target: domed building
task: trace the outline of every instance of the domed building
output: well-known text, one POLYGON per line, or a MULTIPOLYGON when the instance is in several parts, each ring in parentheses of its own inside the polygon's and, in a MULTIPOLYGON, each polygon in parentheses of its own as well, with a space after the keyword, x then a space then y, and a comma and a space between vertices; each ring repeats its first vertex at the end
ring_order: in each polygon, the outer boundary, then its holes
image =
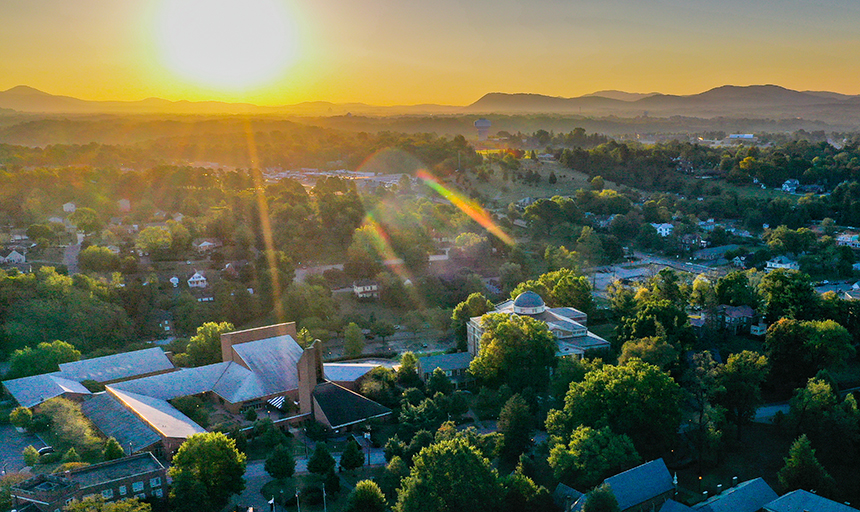
MULTIPOLYGON (((527 316, 546 323, 548 328, 556 337, 558 344, 557 357, 582 357, 586 351, 597 350, 607 350, 611 347, 608 341, 590 332, 587 328, 587 314, 572 307, 564 307, 548 308, 540 295, 532 291, 525 291, 513 299, 498 304, 493 312, 527 316)), ((480 341, 484 331, 481 323, 482 317, 472 317, 467 325, 467 344, 469 353, 474 357, 480 350, 480 341)))

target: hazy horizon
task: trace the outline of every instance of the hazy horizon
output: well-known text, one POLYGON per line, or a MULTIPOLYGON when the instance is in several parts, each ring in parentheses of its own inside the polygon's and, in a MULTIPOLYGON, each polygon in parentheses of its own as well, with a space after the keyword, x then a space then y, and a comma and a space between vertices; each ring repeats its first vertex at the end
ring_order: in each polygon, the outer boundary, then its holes
POLYGON ((598 5, 550 0, 532 3, 440 0, 431 5, 370 0, 360 5, 338 0, 301 1, 297 0, 167 0, 54 2, 49 0, 12 0, 0 4, 4 30, 0 32, 0 91, 24 84, 52 94, 91 100, 131 101, 154 97, 170 100, 245 102, 268 107, 314 101, 379 105, 468 105, 489 92, 531 93, 572 98, 604 90, 689 95, 724 85, 773 84, 796 90, 822 90, 851 94, 860 94, 860 45, 855 28, 860 19, 860 7, 845 0, 821 2, 721 2, 666 0, 650 3, 615 0, 598 5))

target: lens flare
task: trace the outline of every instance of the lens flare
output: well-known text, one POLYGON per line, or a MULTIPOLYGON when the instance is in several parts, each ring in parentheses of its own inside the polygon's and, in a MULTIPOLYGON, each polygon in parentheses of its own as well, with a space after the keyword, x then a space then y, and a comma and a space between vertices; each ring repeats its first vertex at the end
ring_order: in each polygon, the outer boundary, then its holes
POLYGON ((513 239, 498 226, 492 219, 489 213, 485 210, 476 202, 449 188, 444 185, 434 176, 425 170, 421 170, 416 174, 428 186, 463 212, 488 231, 506 244, 511 246, 515 243, 513 239))

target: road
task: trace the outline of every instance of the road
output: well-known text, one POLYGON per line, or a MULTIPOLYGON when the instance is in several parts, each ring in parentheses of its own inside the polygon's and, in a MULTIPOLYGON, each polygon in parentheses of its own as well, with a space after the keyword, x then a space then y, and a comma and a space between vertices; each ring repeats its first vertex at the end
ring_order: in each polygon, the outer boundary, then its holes
POLYGON ((2 464, 2 469, 8 472, 17 472, 26 467, 22 454, 23 450, 29 445, 31 445, 38 449, 46 445, 45 443, 35 435, 27 433, 18 433, 12 425, 4 425, 0 427, 0 464, 2 464))

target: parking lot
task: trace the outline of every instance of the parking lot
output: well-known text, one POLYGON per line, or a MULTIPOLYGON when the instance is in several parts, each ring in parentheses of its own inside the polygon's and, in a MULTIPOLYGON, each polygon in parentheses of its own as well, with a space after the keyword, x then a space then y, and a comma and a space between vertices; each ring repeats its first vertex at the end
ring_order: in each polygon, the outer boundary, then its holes
POLYGON ((9 472, 15 472, 19 471, 25 467, 22 452, 27 445, 32 445, 38 449, 46 445, 38 437, 32 434, 17 432, 13 426, 9 425, 0 426, 0 463, 2 463, 2 470, 9 472))

